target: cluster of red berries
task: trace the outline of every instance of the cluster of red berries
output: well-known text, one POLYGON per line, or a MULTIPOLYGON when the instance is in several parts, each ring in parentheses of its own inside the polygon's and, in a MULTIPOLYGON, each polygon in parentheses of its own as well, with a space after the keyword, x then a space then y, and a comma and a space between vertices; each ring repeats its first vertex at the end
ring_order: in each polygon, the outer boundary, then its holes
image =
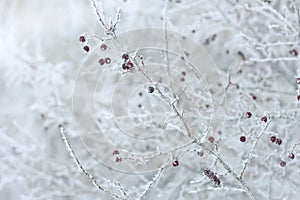
MULTIPOLYGON (((79 42, 84 43, 86 42, 86 40, 85 36, 81 35, 79 38, 79 42)), ((83 49, 84 51, 89 52, 90 49, 88 45, 84 45, 83 49)))
MULTIPOLYGON (((289 159, 293 160, 295 157, 294 153, 291 152, 288 156, 289 159)), ((281 160, 279 164, 280 164, 281 167, 285 167, 286 165, 286 161, 282 160, 281 160)))
POLYGON ((283 144, 282 143, 282 139, 276 137, 276 136, 272 136, 271 135, 270 140, 273 144, 274 142, 279 145, 283 144))
POLYGON ((98 62, 100 65, 109 64, 111 63, 111 59, 108 57, 104 59, 102 58, 99 59, 98 62))
POLYGON ((217 177, 215 173, 208 169, 205 169, 204 172, 205 175, 217 185, 221 185, 219 184, 221 183, 219 178, 217 177))
POLYGON ((124 70, 128 70, 132 68, 133 68, 133 64, 129 58, 129 55, 128 54, 124 54, 123 53, 122 58, 124 61, 122 65, 122 67, 124 70))
POLYGON ((113 156, 116 156, 115 161, 115 162, 119 163, 123 160, 122 159, 119 154, 120 154, 118 150, 114 150, 113 152, 113 156))

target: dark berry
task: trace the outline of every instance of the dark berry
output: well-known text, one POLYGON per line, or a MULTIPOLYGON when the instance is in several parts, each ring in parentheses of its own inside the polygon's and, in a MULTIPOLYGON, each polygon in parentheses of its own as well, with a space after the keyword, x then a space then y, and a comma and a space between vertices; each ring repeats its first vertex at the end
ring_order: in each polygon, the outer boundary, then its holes
POLYGON ((276 137, 275 136, 271 136, 270 139, 270 140, 273 144, 276 140, 276 137))
POLYGON ((220 185, 220 181, 216 175, 215 174, 212 178, 212 179, 216 185, 220 185))
POLYGON ((82 48, 87 52, 89 52, 89 46, 86 45, 82 48))
POLYGON ((284 161, 280 161, 280 165, 281 167, 285 167, 286 166, 286 162, 284 161))
POLYGON ((291 159, 294 159, 295 157, 296 156, 292 153, 291 153, 287 156, 291 159))
POLYGON ((197 154, 200 158, 201 157, 204 155, 204 152, 202 151, 198 151, 197 154))
POLYGON ((122 158, 120 157, 116 157, 115 161, 118 163, 120 163, 122 160, 122 158))
POLYGON ((110 64, 111 63, 111 59, 107 57, 106 59, 105 57, 105 62, 106 64, 110 64))
POLYGON ((241 136, 240 139, 241 142, 245 142, 246 141, 246 137, 245 136, 241 136))
POLYGON ((122 68, 125 70, 129 69, 127 65, 124 63, 123 65, 122 63, 122 68))
POLYGON ((100 47, 101 50, 104 51, 108 48, 107 47, 105 44, 102 44, 100 47))
POLYGON ((290 55, 294 56, 298 56, 298 51, 295 49, 291 49, 293 50, 289 50, 290 55))
POLYGON ((252 94, 249 95, 251 95, 253 100, 257 100, 257 99, 256 95, 252 94))
POLYGON ((133 63, 130 61, 128 61, 127 64, 128 67, 131 68, 133 67, 133 63))
POLYGON ((210 136, 209 138, 208 136, 208 141, 212 143, 213 143, 215 139, 213 138, 215 137, 210 136))
POLYGON ((150 86, 148 89, 148 91, 149 93, 153 93, 154 91, 154 87, 150 86))
POLYGON ((84 43, 86 40, 84 36, 80 36, 79 39, 80 42, 84 43))
POLYGON ((129 59, 129 55, 127 54, 123 54, 122 57, 122 59, 127 60, 129 59))
POLYGON ((119 153, 119 151, 118 150, 114 150, 113 153, 113 155, 118 155, 119 153))
POLYGON ((282 144, 282 140, 279 138, 276 139, 276 144, 281 145, 282 144))
POLYGON ((176 159, 175 162, 174 160, 172 164, 175 168, 176 167, 180 164, 179 163, 176 159))
POLYGON ((187 74, 185 73, 187 72, 183 71, 181 72, 182 76, 185 76, 187 74))
POLYGON ((266 123, 267 121, 267 117, 265 116, 261 118, 261 122, 262 121, 266 123))
POLYGON ((298 95, 297 98, 298 101, 300 101, 300 95, 298 95))
POLYGON ((100 65, 104 65, 105 64, 105 60, 101 58, 101 59, 98 60, 98 62, 100 65))
POLYGON ((247 112, 246 114, 247 118, 249 118, 253 115, 252 114, 251 112, 247 112))
POLYGON ((180 80, 182 81, 180 82, 184 82, 185 80, 186 79, 182 77, 180 80))

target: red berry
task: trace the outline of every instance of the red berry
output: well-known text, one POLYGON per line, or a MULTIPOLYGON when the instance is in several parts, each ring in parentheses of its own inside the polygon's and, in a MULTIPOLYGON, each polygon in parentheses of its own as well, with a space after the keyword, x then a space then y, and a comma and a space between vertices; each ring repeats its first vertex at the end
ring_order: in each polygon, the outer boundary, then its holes
POLYGON ((209 138, 208 136, 208 141, 212 143, 213 143, 215 139, 213 138, 215 137, 210 136, 209 138))
POLYGON ((240 139, 241 142, 245 142, 246 141, 246 137, 245 136, 241 136, 240 139))
POLYGON ((107 47, 105 44, 102 44, 100 47, 101 50, 104 51, 108 48, 107 47))
POLYGON ((154 89, 151 85, 148 89, 149 94, 150 93, 153 93, 154 91, 154 89))
POLYGON ((291 153, 287 156, 291 159, 294 159, 295 157, 296 156, 292 153, 291 153))
POLYGON ((111 59, 109 58, 105 58, 105 62, 106 64, 110 64, 111 63, 111 59))
POLYGON ((256 100, 257 99, 256 95, 252 94, 249 95, 251 95, 253 100, 256 100))
POLYGON ((281 167, 285 167, 286 166, 286 162, 284 161, 280 161, 280 165, 281 167))
POLYGON ((87 41, 86 40, 84 36, 80 36, 79 39, 79 41, 83 43, 83 42, 87 41))
POLYGON ((249 118, 253 115, 252 114, 251 112, 247 112, 246 114, 247 118, 249 118))
POLYGON ((261 122, 262 121, 266 123, 267 121, 267 117, 265 116, 261 118, 261 122))
POLYGON ((175 168, 176 167, 180 164, 179 163, 176 159, 175 162, 174 160, 172 164, 175 168))
POLYGON ((298 56, 298 51, 295 49, 291 49, 293 50, 289 50, 290 55, 294 56, 298 56))
POLYGON ((270 139, 270 140, 273 144, 276 140, 276 137, 275 136, 271 136, 270 139))
POLYGON ((101 59, 98 60, 98 62, 100 65, 104 65, 105 64, 105 60, 101 58, 101 59))
POLYGON ((218 177, 215 175, 212 177, 212 179, 216 185, 220 185, 220 181, 218 177))
POLYGON ((119 153, 119 151, 118 150, 114 150, 113 153, 113 155, 118 155, 119 153))
POLYGON ((129 69, 129 67, 124 63, 123 65, 122 63, 122 68, 125 70, 129 69))
POLYGON ((298 101, 300 101, 300 95, 298 95, 297 98, 298 101))
POLYGON ((127 54, 123 54, 122 57, 122 59, 127 60, 129 59, 129 55, 127 54))
POLYGON ((282 140, 279 138, 276 139, 276 144, 281 145, 282 144, 282 140))
POLYGON ((133 63, 130 61, 128 61, 127 64, 128 67, 131 68, 133 67, 133 63))
POLYGON ((115 161, 118 163, 120 163, 122 160, 122 158, 120 157, 116 157, 115 161))
POLYGON ((89 46, 86 45, 82 48, 87 52, 89 52, 89 46))

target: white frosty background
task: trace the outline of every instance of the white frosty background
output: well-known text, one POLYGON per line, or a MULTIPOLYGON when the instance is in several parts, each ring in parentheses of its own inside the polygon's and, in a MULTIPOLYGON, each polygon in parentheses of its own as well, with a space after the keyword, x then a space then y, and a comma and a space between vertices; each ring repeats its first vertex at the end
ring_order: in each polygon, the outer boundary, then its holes
MULTIPOLYGON (((103 29, 99 25, 89 0, 51 0, 47 1, 35 0, 0 0, 0 88, 1 100, 0 137, 0 200, 21 199, 110 199, 104 192, 98 190, 80 173, 67 153, 58 131, 58 124, 64 124, 75 151, 85 167, 98 177, 120 180, 127 192, 134 197, 141 193, 154 174, 142 175, 127 175, 103 167, 86 152, 80 143, 74 127, 71 103, 76 72, 86 56, 78 40, 79 34, 87 32, 103 35, 103 29)), ((223 88, 228 82, 228 68, 231 68, 233 83, 239 83, 240 89, 230 86, 227 119, 222 136, 212 133, 218 140, 221 156, 238 174, 242 168, 242 163, 262 126, 260 118, 268 112, 273 120, 258 143, 255 153, 255 157, 249 165, 245 173, 244 179, 257 199, 297 199, 300 191, 299 156, 299 148, 294 151, 296 159, 290 160, 286 157, 293 145, 299 142, 299 108, 296 102, 297 92, 296 78, 298 57, 288 53, 292 49, 299 49, 299 31, 297 9, 299 1, 274 1, 269 4, 256 1, 213 0, 209 1, 180 0, 169 2, 167 26, 202 44, 209 39, 209 43, 205 47, 224 74, 223 88), (270 144, 269 139, 271 135, 279 136, 283 141, 282 146, 270 144), (252 122, 245 122, 244 114, 249 110, 253 113, 252 122), (247 134, 247 143, 240 143, 239 136, 247 134), (287 162, 287 167, 279 167, 280 159, 287 162), (251 98, 251 93, 256 94, 258 99, 254 104, 251 98), (237 73, 242 65, 243 75, 237 73), (245 59, 237 53, 243 51, 245 59)), ((214 165, 214 159, 188 157, 182 160, 178 168, 168 167, 157 183, 152 187, 147 195, 147 199, 215 199, 220 198, 235 199, 248 198, 243 191, 227 191, 225 187, 239 187, 238 183, 233 180, 220 165, 214 165), (215 185, 203 175, 202 169, 211 168, 224 175, 222 188, 216 189, 215 185), (194 179, 199 180, 198 184, 190 183, 194 179)), ((114 19, 117 6, 122 10, 121 20, 117 27, 117 33, 143 27, 163 27, 163 20, 165 3, 161 0, 113 0, 103 0, 102 4, 106 21, 110 18, 114 19)), ((102 181, 103 185, 113 189, 109 182, 102 181)))

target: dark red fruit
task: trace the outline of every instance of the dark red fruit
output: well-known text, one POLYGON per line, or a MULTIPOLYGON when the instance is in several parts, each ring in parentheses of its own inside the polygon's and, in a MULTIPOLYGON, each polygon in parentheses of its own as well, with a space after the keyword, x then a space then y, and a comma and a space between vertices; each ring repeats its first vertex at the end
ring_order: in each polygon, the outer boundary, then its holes
POLYGON ((245 136, 241 136, 240 139, 241 142, 245 142, 246 141, 246 137, 245 136))
POLYGON ((279 138, 276 139, 276 144, 281 145, 282 144, 282 140, 279 138))
POLYGON ((291 159, 294 159, 295 157, 296 156, 292 153, 291 153, 287 156, 291 159))
POLYGON ((289 50, 290 55, 294 56, 298 56, 298 51, 295 49, 291 49, 293 50, 289 50))
POLYGON ((172 164, 175 168, 176 167, 180 164, 179 163, 176 159, 175 162, 174 160, 172 164))
POLYGON ((107 47, 105 44, 102 44, 100 47, 101 50, 104 51, 108 48, 107 47))
POLYGON ((106 59, 105 57, 105 62, 106 64, 110 64, 111 63, 111 59, 107 57, 106 59))
POLYGON ((249 118, 253 115, 252 114, 251 112, 247 112, 246 114, 247 118, 249 118))
POLYGON ((105 60, 101 58, 101 59, 98 60, 98 62, 100 65, 104 65, 105 64, 105 60))
POLYGON ((213 143, 215 139, 213 138, 215 137, 210 136, 209 138, 208 136, 208 141, 212 143, 213 143))
POLYGON ((113 155, 118 155, 119 153, 119 151, 118 150, 114 150, 113 153, 113 155))
POLYGON ((133 67, 133 63, 130 61, 128 61, 127 64, 128 67, 131 68, 133 67))
POLYGON ((271 136, 270 139, 270 140, 273 144, 276 140, 276 137, 275 136, 271 136))
POLYGON ((80 36, 79 39, 79 41, 83 43, 83 42, 87 41, 86 40, 84 36, 80 36))
POLYGON ((122 57, 122 59, 127 60, 129 59, 129 55, 127 54, 123 54, 122 57))
POLYGON ((82 48, 87 52, 89 52, 89 46, 86 45, 82 48))
POLYGON ((261 118, 261 122, 262 121, 266 123, 267 121, 267 117, 265 116, 261 118))
POLYGON ((286 166, 286 162, 284 161, 280 161, 280 165, 281 167, 285 167, 286 166))
POLYGON ((149 93, 153 93, 154 91, 154 87, 150 86, 148 89, 148 91, 149 93))

